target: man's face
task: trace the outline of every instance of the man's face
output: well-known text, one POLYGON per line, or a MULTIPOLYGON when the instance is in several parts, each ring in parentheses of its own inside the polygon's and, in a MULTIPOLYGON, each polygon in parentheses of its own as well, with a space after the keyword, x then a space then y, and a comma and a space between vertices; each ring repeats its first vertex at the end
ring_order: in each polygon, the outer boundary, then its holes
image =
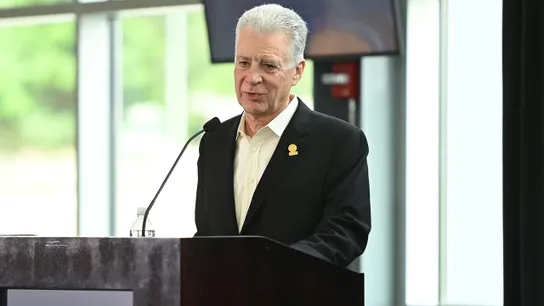
POLYGON ((246 25, 240 31, 236 46, 235 73, 235 86, 238 101, 245 111, 255 117, 274 117, 286 107, 289 101, 291 87, 298 83, 302 75, 305 65, 304 60, 295 67, 287 61, 290 47, 289 39, 284 33, 277 33, 259 34, 246 25))

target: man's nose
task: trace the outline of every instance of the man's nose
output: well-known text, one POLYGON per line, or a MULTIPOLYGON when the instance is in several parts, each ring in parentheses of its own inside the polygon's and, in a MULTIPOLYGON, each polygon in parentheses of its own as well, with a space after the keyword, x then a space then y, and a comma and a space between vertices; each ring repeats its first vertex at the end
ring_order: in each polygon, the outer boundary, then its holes
POLYGON ((262 82, 262 78, 261 73, 258 68, 256 68, 252 67, 248 72, 248 74, 246 78, 247 81, 252 84, 256 84, 262 82))

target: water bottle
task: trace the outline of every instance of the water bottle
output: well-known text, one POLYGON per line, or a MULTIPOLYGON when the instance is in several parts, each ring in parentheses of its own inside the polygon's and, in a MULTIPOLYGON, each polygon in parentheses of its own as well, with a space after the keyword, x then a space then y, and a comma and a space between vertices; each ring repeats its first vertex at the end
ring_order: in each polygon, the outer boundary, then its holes
MULTIPOLYGON (((133 222, 131 227, 130 230, 130 237, 142 237, 141 232, 142 234, 142 227, 145 213, 146 209, 145 207, 138 207, 137 210, 137 219, 133 222)), ((146 222, 146 228, 145 237, 155 237, 155 231, 151 221, 150 222, 150 218, 148 218, 146 222)))

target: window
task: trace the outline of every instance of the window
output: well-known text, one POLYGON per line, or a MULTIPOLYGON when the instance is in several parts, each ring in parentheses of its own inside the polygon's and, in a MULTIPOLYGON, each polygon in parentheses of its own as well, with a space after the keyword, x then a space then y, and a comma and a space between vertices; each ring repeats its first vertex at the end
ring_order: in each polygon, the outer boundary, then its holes
MULTIPOLYGON (((116 234, 125 237, 136 214, 137 207, 146 207, 152 199, 190 134, 199 130, 210 114, 204 113, 206 109, 213 110, 208 103, 202 108, 193 107, 200 104, 213 102, 213 94, 199 96, 197 92, 189 90, 191 84, 200 84, 193 78, 206 76, 205 71, 200 75, 195 67, 200 68, 198 58, 191 65, 188 59, 190 50, 197 47, 206 37, 194 36, 190 48, 187 28, 193 21, 185 10, 176 9, 165 12, 141 11, 123 13, 121 17, 123 45, 122 49, 123 93, 122 117, 119 127, 117 167, 118 169, 116 215, 116 234), (199 104, 191 103, 195 97, 201 100, 199 104)), ((194 232, 193 216, 194 198, 196 191, 196 163, 198 152, 198 137, 187 149, 157 201, 149 218, 156 229, 156 236, 191 236, 194 232)), ((208 91, 211 87, 220 90, 225 87, 209 84, 208 91)), ((222 71, 215 71, 216 74, 226 73, 224 66, 222 71)))
POLYGON ((0 215, 0 234, 6 233, 71 236, 76 234, 77 227, 76 152, 75 145, 76 123, 75 83, 76 79, 75 45, 75 22, 65 20, 52 23, 0 27, 0 207, 3 211, 0 215))
POLYGON ((45 5, 59 3, 64 3, 71 2, 71 0, 4 0, 0 1, 0 9, 5 8, 11 8, 27 6, 38 5, 45 5))
POLYGON ((502 64, 501 59, 502 53, 502 3, 494 0, 455 0, 446 2, 447 13, 446 46, 446 58, 444 70, 446 81, 443 121, 445 142, 443 168, 444 203, 445 207, 445 279, 444 302, 453 305, 503 305, 502 228, 502 64))
POLYGON ((451 1, 419 0, 409 2, 407 60, 407 154, 406 304, 414 305, 503 305, 502 236, 502 145, 501 36, 501 3, 491 0, 459 0, 451 1))
POLYGON ((438 222, 439 202, 438 165, 439 149, 439 81, 439 6, 437 0, 409 1, 408 5, 406 67, 406 224, 406 305, 439 305, 439 226, 438 222))

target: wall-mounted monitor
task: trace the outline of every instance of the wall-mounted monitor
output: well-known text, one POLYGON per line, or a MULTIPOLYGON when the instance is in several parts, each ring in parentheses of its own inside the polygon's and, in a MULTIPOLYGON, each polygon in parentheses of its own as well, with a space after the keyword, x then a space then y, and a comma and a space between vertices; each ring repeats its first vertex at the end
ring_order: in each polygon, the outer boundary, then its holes
POLYGON ((308 24, 309 32, 305 57, 309 59, 353 59, 371 55, 400 54, 400 31, 396 0, 279 0, 273 1, 251 0, 202 0, 204 5, 212 63, 234 62, 235 32, 237 20, 245 11, 255 6, 267 3, 275 3, 294 9, 308 24))

